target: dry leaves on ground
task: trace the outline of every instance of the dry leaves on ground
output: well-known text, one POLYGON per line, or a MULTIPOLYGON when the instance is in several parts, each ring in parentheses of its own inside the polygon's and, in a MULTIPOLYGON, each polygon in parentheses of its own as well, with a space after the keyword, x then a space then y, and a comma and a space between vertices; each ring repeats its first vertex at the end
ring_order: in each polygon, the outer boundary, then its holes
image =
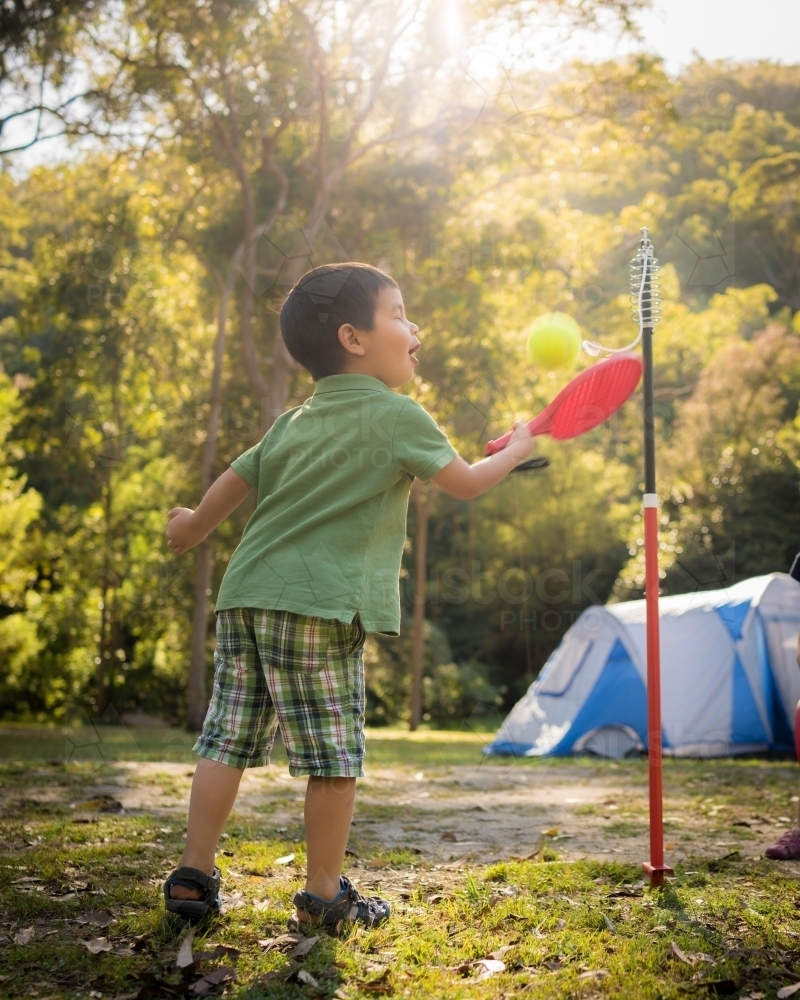
POLYGON ((218 986, 224 983, 232 982, 237 978, 235 970, 229 967, 221 967, 203 976, 190 987, 191 992, 200 995, 205 995, 209 993, 218 986))
POLYGON ((307 971, 301 968, 294 971, 288 976, 285 979, 286 982, 293 982, 302 985, 308 985, 316 989, 320 987, 319 982, 307 971))
POLYGON ((91 954, 96 955, 102 952, 110 952, 112 949, 112 945, 106 937, 99 937, 88 940, 81 940, 80 942, 91 954))
POLYGON ((605 969, 599 969, 595 970, 588 970, 578 975, 577 979, 582 980, 597 979, 604 978, 610 975, 609 971, 605 969))
POLYGON ((285 953, 288 957, 293 958, 303 957, 309 953, 320 938, 316 936, 307 938, 297 933, 286 933, 274 938, 266 939, 259 939, 258 944, 266 951, 279 950, 285 953))
POLYGON ((184 938, 179 949, 176 960, 176 967, 184 968, 194 963, 192 948, 194 938, 197 928, 193 926, 188 932, 184 938))
POLYGON ((671 944, 671 949, 674 956, 686 964, 693 966, 703 963, 709 963, 713 964, 715 961, 714 957, 704 953, 686 953, 673 941, 671 944))
POLYGON ((31 927, 25 928, 14 934, 13 939, 16 944, 26 946, 35 936, 35 929, 32 925, 31 927))
POLYGON ((463 963, 452 968, 456 971, 465 976, 476 970, 480 971, 475 981, 481 981, 489 978, 494 975, 505 971, 506 965, 502 960, 490 958, 486 958, 475 961, 463 963))

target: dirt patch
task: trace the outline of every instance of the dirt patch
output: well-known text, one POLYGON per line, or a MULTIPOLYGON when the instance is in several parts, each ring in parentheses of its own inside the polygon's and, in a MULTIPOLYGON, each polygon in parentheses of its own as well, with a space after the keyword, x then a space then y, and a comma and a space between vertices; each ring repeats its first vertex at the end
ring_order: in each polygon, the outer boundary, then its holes
MULTIPOLYGON (((480 864, 530 856, 546 846, 568 860, 588 858, 640 862, 649 856, 646 763, 543 762, 487 763, 428 767, 418 772, 407 766, 374 766, 360 783, 351 847, 357 858, 371 858, 382 853, 409 852, 425 861, 443 865, 462 862, 480 864)), ((720 763, 686 765, 683 761, 666 780, 664 810, 668 860, 679 862, 695 857, 718 857, 738 851, 742 857, 757 857, 790 824, 790 794, 796 786, 796 771, 788 766, 778 769, 786 775, 785 792, 763 802, 763 767, 741 768, 734 774, 740 784, 714 781, 720 763), (695 773, 702 765, 709 788, 695 773)), ((83 784, 78 797, 70 786, 41 784, 32 790, 19 789, 22 798, 81 812, 81 800, 107 796, 120 802, 126 814, 147 814, 179 824, 184 823, 194 767, 172 762, 118 762, 96 774, 96 783, 83 784)), ((245 771, 234 818, 264 832, 302 841, 302 815, 305 779, 292 779, 281 765, 245 771)), ((800 864, 789 864, 784 869, 800 875, 800 864)), ((772 764, 770 777, 778 777, 772 764)))

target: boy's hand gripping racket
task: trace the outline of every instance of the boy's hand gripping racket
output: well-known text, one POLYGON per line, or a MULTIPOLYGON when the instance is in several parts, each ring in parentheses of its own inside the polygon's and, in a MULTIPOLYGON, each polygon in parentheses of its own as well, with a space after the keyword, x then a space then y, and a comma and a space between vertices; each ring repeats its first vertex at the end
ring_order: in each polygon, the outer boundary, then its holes
MULTIPOLYGON (((569 439, 590 431, 616 412, 634 391, 642 374, 643 366, 639 356, 634 354, 619 354, 597 363, 586 369, 565 386, 541 414, 528 423, 529 432, 534 436, 547 434, 559 440, 569 439)), ((488 443, 485 449, 485 455, 491 455, 505 448, 511 437, 512 431, 488 443)))

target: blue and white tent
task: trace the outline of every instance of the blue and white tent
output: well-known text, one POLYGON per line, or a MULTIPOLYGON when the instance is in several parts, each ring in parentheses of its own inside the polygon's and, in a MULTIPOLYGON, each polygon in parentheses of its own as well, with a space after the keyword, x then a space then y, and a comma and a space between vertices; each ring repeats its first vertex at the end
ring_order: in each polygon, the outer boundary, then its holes
MULTIPOLYGON (((717 756, 792 748, 795 707, 800 699, 800 671, 795 660, 800 619, 800 584, 787 574, 778 573, 746 580, 723 590, 673 596, 660 599, 663 751, 676 756, 717 756)), ((562 755, 588 751, 615 758, 647 745, 645 601, 641 600, 587 608, 575 622, 524 697, 517 703, 486 752, 529 756, 562 755)))

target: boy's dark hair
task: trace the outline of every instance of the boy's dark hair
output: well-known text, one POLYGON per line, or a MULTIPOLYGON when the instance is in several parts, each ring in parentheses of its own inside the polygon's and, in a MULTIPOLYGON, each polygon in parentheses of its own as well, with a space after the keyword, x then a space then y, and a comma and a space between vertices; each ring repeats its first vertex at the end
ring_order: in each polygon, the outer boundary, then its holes
POLYGON ((383 287, 398 287, 393 278, 372 266, 359 263, 339 263, 319 266, 303 275, 287 296, 280 313, 280 328, 287 350, 296 361, 308 370, 314 380, 343 372, 346 354, 338 338, 338 330, 345 323, 363 330, 373 330, 378 295, 383 287))

